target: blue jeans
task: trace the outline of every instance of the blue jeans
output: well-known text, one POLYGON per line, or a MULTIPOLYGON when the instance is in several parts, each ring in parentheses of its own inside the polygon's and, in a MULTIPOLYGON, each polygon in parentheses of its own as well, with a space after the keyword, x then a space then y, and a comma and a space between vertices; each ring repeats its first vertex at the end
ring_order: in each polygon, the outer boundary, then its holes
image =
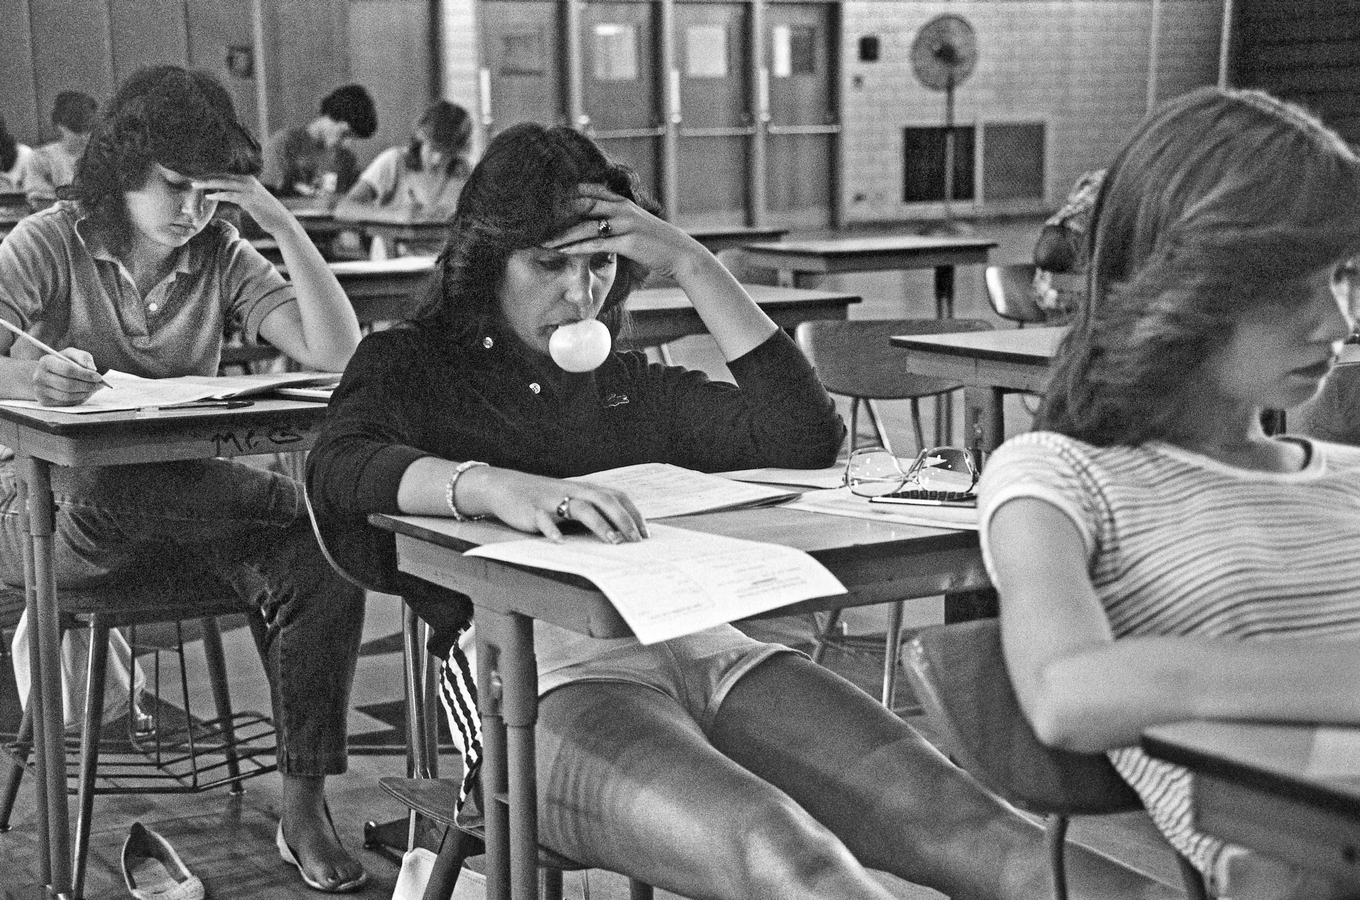
MULTIPOLYGON (((364 593, 341 578, 325 560, 310 527, 299 483, 276 473, 226 460, 213 459, 157 464, 81 468, 51 467, 56 510, 54 556, 57 587, 91 587, 156 566, 199 566, 214 572, 240 595, 243 611, 257 610, 266 627, 258 648, 268 676, 277 734, 279 771, 295 775, 332 775, 346 770, 347 715, 364 616, 364 593)), ((19 587, 23 584, 22 530, 14 462, 0 462, 0 580, 19 587)))

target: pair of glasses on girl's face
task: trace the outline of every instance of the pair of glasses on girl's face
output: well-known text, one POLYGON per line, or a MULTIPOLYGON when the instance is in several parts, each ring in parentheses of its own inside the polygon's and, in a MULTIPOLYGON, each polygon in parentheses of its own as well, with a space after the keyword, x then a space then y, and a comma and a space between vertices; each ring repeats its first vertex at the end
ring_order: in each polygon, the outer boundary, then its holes
POLYGON ((900 459, 881 446, 854 450, 847 460, 844 482, 856 496, 876 497, 908 490, 918 490, 947 496, 938 499, 955 499, 946 495, 969 495, 978 481, 978 471, 971 453, 967 449, 952 447, 937 447, 923 450, 910 462, 900 459))

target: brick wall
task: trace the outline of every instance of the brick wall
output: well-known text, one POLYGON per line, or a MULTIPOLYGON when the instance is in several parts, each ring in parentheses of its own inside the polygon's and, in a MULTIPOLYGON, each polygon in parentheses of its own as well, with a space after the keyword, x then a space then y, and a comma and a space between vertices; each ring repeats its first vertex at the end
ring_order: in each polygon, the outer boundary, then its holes
MULTIPOLYGON (((937 14, 950 13, 965 16, 976 30, 981 57, 972 77, 956 91, 956 121, 960 124, 1043 121, 1047 123, 1045 206, 1056 206, 1082 171, 1102 165, 1147 108, 1151 0, 971 0, 967 3, 920 0, 846 0, 843 13, 844 173, 846 222, 892 221, 923 213, 922 205, 901 202, 902 127, 944 124, 944 94, 924 89, 912 75, 909 51, 918 28, 937 14), (858 61, 859 38, 876 34, 881 42, 879 62, 858 61)), ((1161 0, 1157 93, 1162 99, 1217 80, 1222 0, 1161 0)))

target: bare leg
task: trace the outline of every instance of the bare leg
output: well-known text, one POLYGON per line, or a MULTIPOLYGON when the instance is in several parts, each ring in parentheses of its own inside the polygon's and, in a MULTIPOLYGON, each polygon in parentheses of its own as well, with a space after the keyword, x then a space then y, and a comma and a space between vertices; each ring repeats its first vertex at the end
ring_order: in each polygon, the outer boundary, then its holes
POLYGON ((638 685, 596 682, 571 684, 543 698, 537 734, 541 800, 540 839, 546 845, 582 863, 623 873, 695 900, 821 898, 889 900, 890 896, 862 867, 840 841, 779 790, 717 753, 686 713, 669 697, 638 685))
POLYGON ((283 775, 281 824, 286 841, 311 880, 331 888, 355 881, 365 875, 362 865, 349 854, 340 842, 326 809, 325 792, 325 776, 283 775))
MULTIPOLYGON (((1050 895, 1050 878, 1040 829, 1007 807, 952 764, 911 728, 853 685, 802 657, 786 654, 769 659, 742 679, 725 700, 708 737, 726 755, 789 794, 844 842, 862 863, 932 887, 954 897, 1030 899, 1050 895)), ((1087 849, 1072 844, 1068 852, 1068 881, 1074 898, 1157 898, 1183 896, 1166 886, 1087 849)))

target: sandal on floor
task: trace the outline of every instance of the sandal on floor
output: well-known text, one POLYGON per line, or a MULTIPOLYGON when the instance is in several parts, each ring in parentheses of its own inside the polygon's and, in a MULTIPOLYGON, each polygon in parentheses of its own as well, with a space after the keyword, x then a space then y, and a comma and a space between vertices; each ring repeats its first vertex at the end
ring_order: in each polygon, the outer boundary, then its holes
POLYGON ((121 864, 127 890, 137 900, 203 900, 205 893, 201 880, 190 872, 174 849, 164 837, 137 822, 132 825, 122 850, 121 864))
MULTIPOLYGON (((367 872, 363 871, 353 879, 330 886, 312 879, 306 872, 297 856, 284 838, 282 822, 280 820, 276 834, 276 846, 283 861, 296 867, 303 881, 314 890, 329 893, 350 893, 358 890, 368 883, 369 876, 367 872)), ((327 820, 339 843, 339 838, 328 805, 325 810, 327 820)))

